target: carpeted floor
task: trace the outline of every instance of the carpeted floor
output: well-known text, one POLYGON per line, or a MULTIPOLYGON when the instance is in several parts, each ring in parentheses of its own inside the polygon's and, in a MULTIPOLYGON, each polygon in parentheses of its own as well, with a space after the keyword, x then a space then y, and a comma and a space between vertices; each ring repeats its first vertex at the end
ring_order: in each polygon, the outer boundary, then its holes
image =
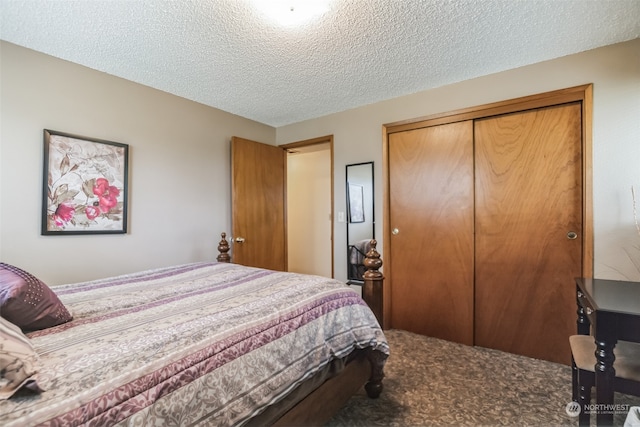
MULTIPOLYGON (((379 399, 369 399, 363 391, 352 397, 345 407, 329 421, 328 426, 577 426, 577 419, 568 416, 565 407, 571 400, 571 370, 569 366, 539 360, 479 347, 472 347, 398 330, 385 331, 392 352, 385 367, 384 389, 379 399)), ((616 403, 640 407, 640 399, 616 394, 616 403)), ((614 424, 622 426, 626 417, 626 413, 615 414, 614 424)))

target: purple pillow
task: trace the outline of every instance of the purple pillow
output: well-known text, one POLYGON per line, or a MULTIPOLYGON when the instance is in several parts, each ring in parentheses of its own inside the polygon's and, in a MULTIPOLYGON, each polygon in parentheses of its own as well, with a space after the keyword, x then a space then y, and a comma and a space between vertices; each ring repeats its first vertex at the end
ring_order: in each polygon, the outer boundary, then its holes
POLYGON ((48 328, 71 320, 72 316, 53 291, 44 283, 24 270, 5 263, 0 263, 0 316, 24 330, 29 331, 48 328))

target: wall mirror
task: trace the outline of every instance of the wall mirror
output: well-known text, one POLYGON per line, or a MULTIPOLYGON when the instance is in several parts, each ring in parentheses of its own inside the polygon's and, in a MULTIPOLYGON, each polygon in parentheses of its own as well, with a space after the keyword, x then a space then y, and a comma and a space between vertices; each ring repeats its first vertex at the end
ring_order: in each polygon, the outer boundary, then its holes
POLYGON ((374 162, 361 163, 346 165, 347 225, 347 284, 363 284, 364 264, 364 258, 370 247, 370 241, 375 238, 374 197, 374 162))

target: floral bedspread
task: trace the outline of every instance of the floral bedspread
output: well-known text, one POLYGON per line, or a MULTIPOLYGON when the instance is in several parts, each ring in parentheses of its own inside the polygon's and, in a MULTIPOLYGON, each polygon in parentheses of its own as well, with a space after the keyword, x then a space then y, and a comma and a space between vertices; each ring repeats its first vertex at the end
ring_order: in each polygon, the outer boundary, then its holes
POLYGON ((0 404, 0 426, 57 425, 128 425, 132 426, 241 425, 281 398, 332 360, 346 355, 356 348, 371 347, 388 355, 387 342, 373 314, 356 292, 340 282, 321 277, 278 272, 222 263, 194 263, 82 283, 54 287, 55 291, 75 317, 70 323, 28 334, 39 356, 38 383, 45 391, 40 394, 21 392, 0 404))

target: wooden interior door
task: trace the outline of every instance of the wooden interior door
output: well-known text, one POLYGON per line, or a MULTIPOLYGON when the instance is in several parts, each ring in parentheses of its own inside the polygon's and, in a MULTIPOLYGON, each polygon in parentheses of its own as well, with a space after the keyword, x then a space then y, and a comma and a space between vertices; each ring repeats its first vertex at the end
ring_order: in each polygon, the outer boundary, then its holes
POLYGON ((390 258, 392 262, 390 277, 390 310, 392 327, 471 345, 473 344, 473 274, 474 268, 473 245, 473 121, 466 121, 389 134, 388 152, 389 182, 389 223, 392 233, 390 240, 390 258))
POLYGON ((232 166, 232 217, 233 259, 235 263, 251 266, 283 271, 287 270, 285 214, 286 154, 282 148, 236 137, 231 140, 232 166))
POLYGON ((475 345, 567 364, 571 363, 568 336, 575 332, 575 287, 573 279, 582 273, 582 234, 581 107, 580 102, 475 120, 476 198, 475 345))

